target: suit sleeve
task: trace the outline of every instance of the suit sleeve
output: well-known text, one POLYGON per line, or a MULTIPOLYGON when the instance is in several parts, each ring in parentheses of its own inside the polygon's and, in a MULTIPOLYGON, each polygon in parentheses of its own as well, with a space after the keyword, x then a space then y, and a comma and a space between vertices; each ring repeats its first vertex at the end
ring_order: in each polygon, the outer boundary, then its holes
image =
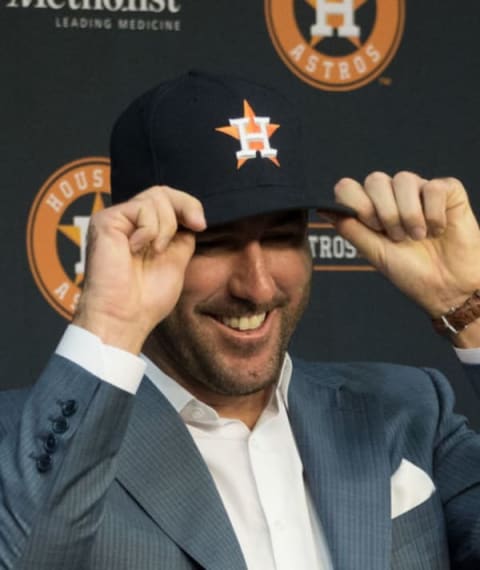
MULTIPOLYGON (((447 526, 452 567, 456 570, 471 570, 480 568, 480 436, 468 428, 464 418, 453 413, 454 396, 450 386, 439 373, 431 373, 441 407, 435 444, 434 463, 435 480, 443 503, 447 526)), ((466 366, 466 372, 474 385, 480 386, 480 366, 466 366)))
POLYGON ((88 565, 89 551, 102 517, 105 496, 115 476, 117 454, 124 436, 133 404, 132 395, 102 381, 81 367, 60 356, 53 356, 25 402, 20 416, 8 423, 2 420, 0 427, 0 570, 84 570, 88 565))

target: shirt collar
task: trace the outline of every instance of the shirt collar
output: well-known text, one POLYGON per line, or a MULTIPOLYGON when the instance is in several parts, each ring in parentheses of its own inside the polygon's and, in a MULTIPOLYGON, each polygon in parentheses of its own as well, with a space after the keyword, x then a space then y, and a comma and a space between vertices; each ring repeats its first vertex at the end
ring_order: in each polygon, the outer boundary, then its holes
MULTIPOLYGON (((148 378, 160 391, 185 421, 192 420, 192 414, 195 420, 195 413, 190 413, 194 410, 201 409, 204 413, 205 420, 210 421, 218 420, 219 416, 214 409, 200 401, 187 390, 166 374, 146 356, 141 353, 141 358, 145 361, 146 367, 145 374, 148 378)), ((282 366, 278 382, 277 387, 267 407, 275 406, 278 397, 288 410, 288 390, 291 379, 292 369, 292 362, 290 356, 286 354, 282 366)))

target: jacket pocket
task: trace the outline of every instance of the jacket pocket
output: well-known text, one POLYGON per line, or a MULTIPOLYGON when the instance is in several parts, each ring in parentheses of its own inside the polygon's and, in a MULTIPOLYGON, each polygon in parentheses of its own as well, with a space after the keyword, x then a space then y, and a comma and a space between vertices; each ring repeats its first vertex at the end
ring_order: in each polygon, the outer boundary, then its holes
POLYGON ((396 518, 392 522, 392 570, 449 570, 450 566, 443 510, 437 493, 434 493, 431 498, 415 508, 396 518))

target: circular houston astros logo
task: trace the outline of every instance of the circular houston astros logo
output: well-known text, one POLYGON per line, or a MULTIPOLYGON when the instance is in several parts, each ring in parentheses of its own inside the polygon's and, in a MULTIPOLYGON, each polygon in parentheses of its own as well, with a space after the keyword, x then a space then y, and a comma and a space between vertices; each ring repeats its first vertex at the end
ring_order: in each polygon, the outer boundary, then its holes
POLYGON ((27 248, 29 264, 36 283, 44 297, 54 309, 67 319, 71 318, 79 298, 84 275, 87 232, 90 216, 103 208, 110 195, 110 161, 105 157, 92 157, 75 161, 65 165, 52 174, 38 192, 30 211, 27 229, 27 248))
POLYGON ((397 51, 403 32, 405 16, 405 0, 265 0, 265 10, 268 29, 275 48, 286 65, 302 80, 317 88, 332 91, 347 91, 356 89, 370 82, 378 76, 390 62, 397 51))

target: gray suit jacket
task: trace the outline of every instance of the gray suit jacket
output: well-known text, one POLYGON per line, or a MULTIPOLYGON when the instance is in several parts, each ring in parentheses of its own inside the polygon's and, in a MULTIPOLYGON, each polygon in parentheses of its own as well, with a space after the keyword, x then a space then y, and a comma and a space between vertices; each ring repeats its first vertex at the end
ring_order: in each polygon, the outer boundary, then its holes
MULTIPOLYGON (((32 390, 5 392, 0 398, 0 569, 14 570, 176 570, 200 568, 211 570, 245 570, 245 564, 235 535, 210 474, 181 418, 148 380, 144 380, 136 398, 101 381, 65 359, 55 355, 32 390)), ((336 570, 431 570, 480 568, 480 437, 468 430, 462 418, 452 413, 453 396, 446 380, 437 372, 399 366, 376 364, 327 365, 296 362, 289 392, 289 416, 305 470, 305 477, 323 526, 336 570), (437 489, 430 499, 391 521, 390 479, 404 457, 429 474, 437 489)), ((471 366, 472 381, 480 381, 480 369, 471 366)))

